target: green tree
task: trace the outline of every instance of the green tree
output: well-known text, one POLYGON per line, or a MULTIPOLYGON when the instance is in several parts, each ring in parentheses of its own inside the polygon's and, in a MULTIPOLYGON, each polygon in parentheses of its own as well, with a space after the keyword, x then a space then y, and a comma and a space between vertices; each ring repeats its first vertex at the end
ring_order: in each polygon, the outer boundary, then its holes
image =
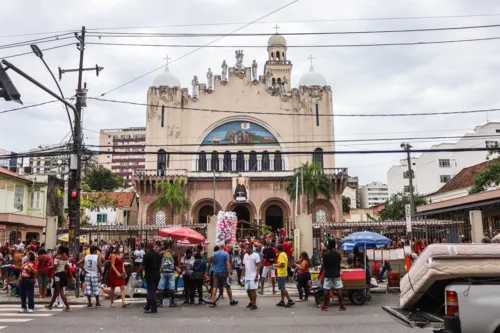
POLYGON ((189 209, 191 204, 189 198, 184 191, 184 183, 182 179, 177 179, 173 182, 163 181, 159 183, 155 186, 163 192, 156 197, 153 203, 156 208, 160 209, 171 208, 172 216, 171 216, 173 224, 175 214, 176 216, 183 211, 189 209))
POLYGON ((81 191, 84 192, 91 192, 92 190, 90 186, 89 185, 85 183, 85 185, 84 183, 81 187, 81 191))
POLYGON ((497 144, 488 154, 488 160, 491 156, 495 156, 494 160, 491 163, 486 170, 479 172, 475 175, 474 184, 468 193, 472 194, 481 192, 485 191, 490 187, 495 187, 500 186, 500 148, 497 144))
POLYGON ((98 192, 105 191, 112 191, 122 186, 123 186, 123 179, 119 175, 115 174, 110 170, 103 167, 102 165, 97 168, 93 169, 87 174, 85 183, 93 190, 98 192))
POLYGON ((295 200, 297 179, 299 184, 298 191, 299 195, 301 195, 303 190, 306 198, 307 212, 310 215, 310 204, 322 194, 328 201, 331 197, 331 193, 333 188, 333 183, 331 178, 324 174, 324 172, 320 165, 316 163, 307 163, 295 170, 294 175, 290 178, 286 187, 286 191, 291 200, 295 200))
MULTIPOLYGON (((388 201, 384 209, 380 213, 380 221, 391 220, 400 220, 404 219, 405 215, 405 205, 410 203, 409 194, 399 192, 392 195, 388 201)), ((415 194, 414 197, 415 206, 419 206, 427 204, 427 200, 422 196, 418 194, 415 194)))
POLYGON ((351 199, 349 197, 343 196, 342 197, 342 205, 343 213, 346 214, 350 213, 351 207, 351 199))

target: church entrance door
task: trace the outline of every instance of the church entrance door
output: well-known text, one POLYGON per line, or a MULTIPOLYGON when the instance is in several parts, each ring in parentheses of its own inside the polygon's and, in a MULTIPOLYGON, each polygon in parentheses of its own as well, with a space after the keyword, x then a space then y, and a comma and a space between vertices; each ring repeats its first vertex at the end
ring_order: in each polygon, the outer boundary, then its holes
POLYGON ((284 227, 283 218, 283 212, 282 208, 277 205, 271 205, 266 209, 265 218, 266 225, 270 226, 271 227, 273 231, 275 231, 284 227))
POLYGON ((199 211, 198 218, 198 223, 207 223, 209 219, 213 214, 213 205, 205 205, 207 206, 203 206, 199 211))
POLYGON ((238 222, 238 232, 240 236, 246 234, 245 230, 246 231, 250 230, 250 226, 248 224, 250 221, 250 211, 248 207, 245 205, 241 204, 234 207, 233 211, 236 213, 238 222), (246 222, 248 223, 243 223, 246 222))

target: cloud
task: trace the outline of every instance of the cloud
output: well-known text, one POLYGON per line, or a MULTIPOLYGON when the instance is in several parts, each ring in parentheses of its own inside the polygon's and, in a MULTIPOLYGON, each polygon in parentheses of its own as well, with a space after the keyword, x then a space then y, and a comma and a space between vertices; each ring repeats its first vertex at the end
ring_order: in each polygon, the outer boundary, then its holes
MULTIPOLYGON (((334 93, 334 113, 375 113, 449 111, 478 108, 491 108, 500 106, 498 95, 500 60, 497 50, 500 41, 471 43, 371 48, 289 48, 287 57, 294 63, 292 85, 297 83, 301 75, 308 71, 310 53, 315 57, 314 68, 324 74, 334 93)), ((249 22, 289 2, 256 0, 249 2, 223 0, 182 2, 173 6, 162 0, 138 1, 127 0, 113 1, 27 1, 3 0, 0 35, 80 29, 82 25, 101 31, 179 32, 231 32, 243 24, 188 27, 110 30, 117 27, 162 26, 178 24, 249 22)), ((500 4, 493 0, 475 1, 405 1, 389 0, 381 2, 323 0, 301 1, 263 20, 268 23, 255 23, 240 32, 271 32, 275 22, 280 21, 280 32, 376 30, 494 24, 498 17, 403 20, 361 20, 318 22, 281 22, 291 21, 329 19, 456 15, 500 13, 500 4)), ((97 78, 92 70, 83 74, 91 96, 97 96, 164 64, 165 54, 176 60, 192 50, 183 48, 157 48, 87 45, 85 57, 85 67, 100 65, 105 69, 97 78)), ((335 118, 336 139, 441 135, 460 135, 486 122, 486 114, 452 116, 376 118, 335 118)), ((61 105, 53 104, 7 114, 0 115, 0 147, 15 151, 24 151, 42 144, 59 143, 69 131, 67 116, 61 105)), ((257 59, 260 71, 267 57, 265 37, 227 37, 216 43, 228 48, 205 48, 172 63, 169 69, 178 76, 185 87, 189 87, 193 74, 203 79, 209 66, 218 75, 224 58, 231 66, 234 61, 234 45, 262 45, 262 48, 245 49, 245 66, 257 59)), ((443 32, 287 37, 288 45, 387 43, 499 36, 497 28, 443 32)), ((89 101, 84 117, 84 127, 93 130, 145 125, 145 107, 89 101)), ((347 156, 336 157, 336 165, 349 167, 351 174, 359 176, 362 183, 386 180, 386 170, 404 156, 392 155, 347 156)), ((145 102, 148 88, 158 71, 105 96, 113 99, 145 102)), ((59 66, 66 69, 78 67, 79 53, 74 46, 44 52, 45 59, 56 74, 59 66)), ((37 57, 29 55, 9 59, 53 90, 56 86, 37 57)), ((205 44, 216 38, 113 38, 101 36, 101 41, 167 44, 205 44)), ((23 101, 33 103, 51 100, 49 96, 12 72, 11 77, 22 94, 23 101)), ((369 149, 398 149, 400 142, 372 144, 368 143, 338 145, 338 150, 369 149)), ((60 83, 66 96, 74 95, 77 79, 76 73, 67 73, 60 83)), ((37 35, 0 38, 0 45, 44 37, 37 35)), ((30 51, 29 47, 0 49, 0 57, 30 51)), ((98 144, 98 134, 92 131, 85 131, 86 143, 98 144)), ((0 111, 15 108, 15 104, 0 101, 0 111)), ((418 148, 426 148, 437 142, 415 143, 418 148)), ((42 48, 69 42, 65 41, 41 44, 42 48)), ((490 113, 489 119, 500 121, 500 113, 490 113)), ((95 36, 87 41, 99 41, 95 36)))

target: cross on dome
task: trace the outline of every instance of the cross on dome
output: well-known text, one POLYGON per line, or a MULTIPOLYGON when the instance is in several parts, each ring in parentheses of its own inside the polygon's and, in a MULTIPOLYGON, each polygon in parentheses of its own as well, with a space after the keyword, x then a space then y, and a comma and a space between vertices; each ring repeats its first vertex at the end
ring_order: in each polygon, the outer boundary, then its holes
POLYGON ((276 25, 272 28, 276 29, 276 34, 278 34, 278 30, 281 28, 277 25, 276 25))
POLYGON ((165 71, 169 72, 168 71, 169 69, 168 70, 169 60, 173 59, 171 58, 167 55, 165 55, 167 56, 163 59, 166 60, 166 64, 165 71))
POLYGON ((313 68, 313 60, 315 59, 311 54, 308 58, 310 61, 310 69, 312 72, 313 68))

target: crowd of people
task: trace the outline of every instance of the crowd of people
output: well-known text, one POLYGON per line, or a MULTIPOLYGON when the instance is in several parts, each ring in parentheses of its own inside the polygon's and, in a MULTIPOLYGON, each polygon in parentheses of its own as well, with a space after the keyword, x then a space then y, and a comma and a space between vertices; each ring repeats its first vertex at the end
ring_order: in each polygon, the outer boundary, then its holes
MULTIPOLYGON (((178 278, 182 277, 184 285, 184 303, 193 305, 197 296, 197 303, 217 307, 218 292, 221 300, 227 295, 231 306, 237 305, 231 287, 234 281, 246 290, 249 301, 247 308, 254 310, 258 309, 258 296, 268 292, 275 296, 279 290, 280 299, 276 306, 290 308, 297 302, 307 302, 311 293, 311 271, 319 272, 322 285, 325 291, 325 302, 321 307, 323 311, 327 311, 332 290, 336 290, 337 296, 341 295, 343 286, 340 274, 342 256, 334 239, 327 240, 320 249, 314 248, 313 253, 302 252, 296 257, 293 243, 290 239, 278 234, 257 239, 249 238, 232 244, 214 246, 212 256, 207 256, 207 248, 200 246, 184 249, 177 246, 175 242, 157 241, 142 244, 138 241, 133 252, 126 244, 118 242, 109 243, 95 240, 91 245, 83 244, 78 258, 70 258, 69 251, 63 244, 56 247, 55 252, 45 250, 43 244, 20 242, 12 247, 7 244, 1 248, 2 269, 0 273, 6 289, 11 289, 12 294, 21 297, 21 312, 34 312, 35 285, 39 291, 38 297, 42 299, 50 297, 50 302, 45 306, 49 311, 55 306, 70 311, 66 295, 66 287, 76 287, 77 266, 80 273, 81 295, 87 297, 89 307, 101 308, 101 297, 103 293, 109 295, 109 307, 115 308, 115 291, 119 291, 123 309, 129 306, 125 296, 125 287, 132 272, 143 279, 147 292, 147 303, 143 311, 154 314, 158 307, 176 307, 175 297, 178 286, 178 278), (211 281, 212 290, 211 301, 202 297, 204 284, 207 280, 211 281), (298 292, 298 299, 293 301, 287 288, 293 280, 298 292), (125 265, 126 258, 132 258, 133 268, 127 272, 125 265), (270 291, 265 290, 266 281, 270 282, 270 291)), ((370 267, 365 254, 356 249, 348 258, 349 267, 367 268, 367 276, 374 274, 381 280, 387 270, 392 270, 388 261, 379 266, 376 262, 370 267)), ((342 297, 338 297, 340 312, 345 310, 342 297)))

